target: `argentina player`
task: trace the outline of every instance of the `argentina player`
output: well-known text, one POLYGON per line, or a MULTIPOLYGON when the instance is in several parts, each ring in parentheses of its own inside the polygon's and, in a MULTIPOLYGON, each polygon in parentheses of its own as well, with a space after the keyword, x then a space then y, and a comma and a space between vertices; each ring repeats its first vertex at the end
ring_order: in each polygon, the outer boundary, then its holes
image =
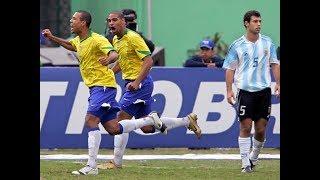
POLYGON ((229 103, 233 105, 235 101, 235 96, 232 89, 232 84, 233 80, 237 89, 237 108, 240 125, 240 131, 238 139, 239 146, 242 163, 242 172, 252 172, 252 169, 257 163, 259 153, 265 142, 265 135, 267 123, 271 112, 271 84, 270 65, 276 82, 275 89, 275 94, 280 98, 280 63, 277 57, 275 46, 270 38, 264 35, 260 34, 261 26, 261 17, 259 11, 252 10, 245 13, 243 20, 244 26, 246 29, 246 34, 236 40, 231 44, 223 66, 226 70, 226 79, 227 99, 229 103), (253 145, 251 153, 250 152, 251 141, 250 136, 253 120, 255 131, 253 139, 253 145))

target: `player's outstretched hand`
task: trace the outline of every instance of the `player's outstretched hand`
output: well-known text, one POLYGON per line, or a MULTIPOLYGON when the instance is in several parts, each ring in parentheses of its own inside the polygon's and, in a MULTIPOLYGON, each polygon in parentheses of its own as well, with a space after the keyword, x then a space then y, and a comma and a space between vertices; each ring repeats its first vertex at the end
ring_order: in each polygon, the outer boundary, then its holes
POLYGON ((51 37, 52 35, 51 31, 48 29, 44 29, 42 32, 43 35, 47 38, 51 37))

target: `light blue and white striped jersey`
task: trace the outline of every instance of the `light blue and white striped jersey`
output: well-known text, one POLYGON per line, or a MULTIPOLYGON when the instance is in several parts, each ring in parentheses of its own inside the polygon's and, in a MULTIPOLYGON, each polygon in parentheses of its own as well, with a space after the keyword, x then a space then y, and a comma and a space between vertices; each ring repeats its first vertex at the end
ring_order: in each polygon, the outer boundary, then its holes
POLYGON ((276 54, 276 49, 272 41, 269 37, 260 34, 258 39, 255 43, 248 41, 245 35, 244 35, 232 43, 229 48, 228 53, 224 61, 223 68, 228 69, 235 70, 234 81, 235 86, 239 89, 242 89, 251 92, 259 91, 268 87, 271 87, 271 83, 270 64, 273 63, 280 64, 276 54))

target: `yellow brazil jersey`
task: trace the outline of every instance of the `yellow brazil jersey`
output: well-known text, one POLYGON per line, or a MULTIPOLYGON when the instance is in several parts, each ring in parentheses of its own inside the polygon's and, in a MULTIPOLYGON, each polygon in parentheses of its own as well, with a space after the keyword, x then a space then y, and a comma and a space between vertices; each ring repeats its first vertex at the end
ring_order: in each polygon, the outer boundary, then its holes
POLYGON ((94 32, 90 31, 89 36, 85 39, 80 40, 79 36, 74 38, 69 41, 76 50, 78 54, 79 58, 79 64, 81 75, 85 84, 89 87, 96 86, 116 87, 116 83, 115 78, 113 71, 106 66, 103 66, 98 60, 100 57, 105 56, 111 51, 109 50, 114 50, 113 46, 110 43, 105 37, 94 32))
POLYGON ((122 78, 125 79, 129 80, 133 80, 137 78, 141 70, 143 62, 143 58, 151 54, 149 49, 142 37, 137 33, 131 30, 127 29, 123 37, 119 39, 118 38, 117 36, 114 36, 113 41, 114 48, 115 48, 119 55, 118 60, 122 73, 122 78))

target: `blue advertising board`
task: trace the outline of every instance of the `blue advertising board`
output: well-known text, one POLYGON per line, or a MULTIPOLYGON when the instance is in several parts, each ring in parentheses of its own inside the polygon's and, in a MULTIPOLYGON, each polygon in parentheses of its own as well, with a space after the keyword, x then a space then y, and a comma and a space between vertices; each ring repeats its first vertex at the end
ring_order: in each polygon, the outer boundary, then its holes
MULTIPOLYGON (((199 141, 191 131, 183 127, 176 128, 169 131, 167 135, 159 134, 144 134, 141 130, 131 131, 127 147, 132 148, 180 147, 197 148, 225 148, 238 147, 239 122, 238 122, 235 108, 228 104, 226 99, 225 80, 225 71, 221 69, 197 68, 177 68, 153 67, 151 71, 151 75, 154 81, 154 88, 153 97, 155 101, 152 105, 153 110, 157 111, 161 117, 183 117, 187 115, 191 112, 195 112, 198 116, 198 123, 202 130, 203 135, 199 141)), ((89 93, 88 89, 83 82, 78 67, 42 67, 40 70, 40 148, 87 148, 87 130, 84 124, 88 102, 87 101, 89 93)), ((280 147, 280 100, 273 95, 272 102, 271 114, 267 128, 265 147, 280 147)), ((100 128, 102 135, 101 148, 113 148, 113 136, 109 136, 100 124, 100 128)), ((121 74, 117 74, 116 79, 118 84, 116 100, 119 100, 123 91, 124 82, 121 78, 121 74)), ((272 88, 276 85, 273 81, 272 88)))

